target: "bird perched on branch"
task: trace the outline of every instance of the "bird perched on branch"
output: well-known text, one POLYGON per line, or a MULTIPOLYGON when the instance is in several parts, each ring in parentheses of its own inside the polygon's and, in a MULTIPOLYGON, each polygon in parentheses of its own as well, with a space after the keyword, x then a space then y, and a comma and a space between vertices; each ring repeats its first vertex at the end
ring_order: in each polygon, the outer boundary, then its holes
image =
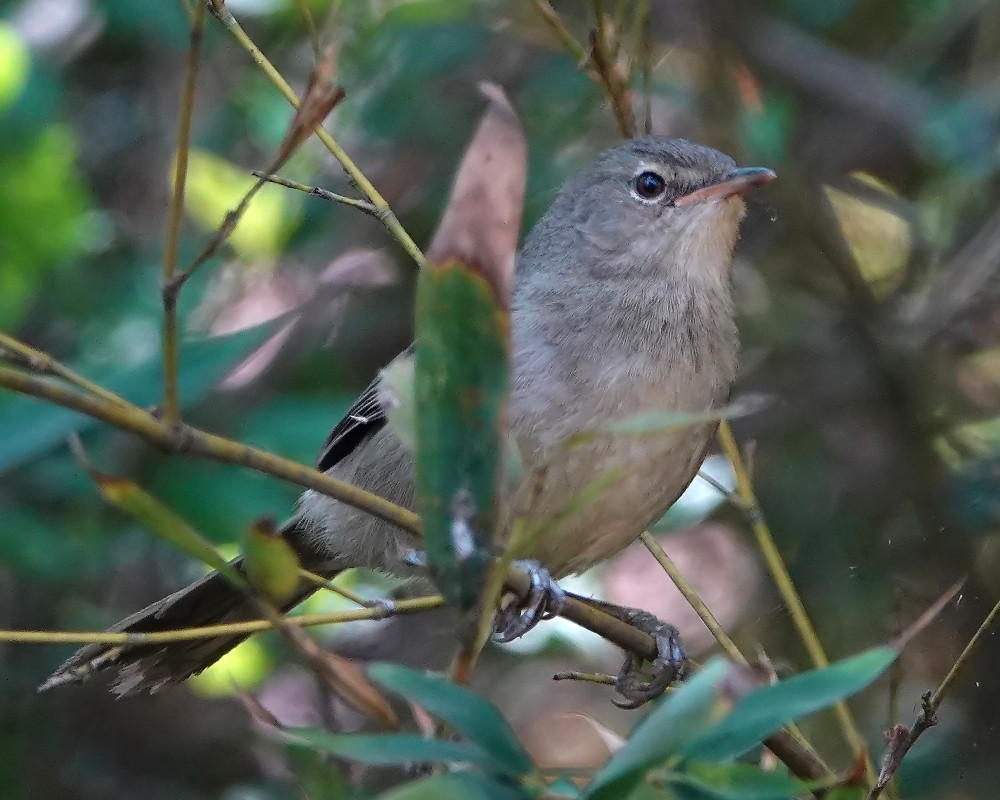
MULTIPOLYGON (((711 422, 651 436, 603 437, 570 450, 559 451, 567 437, 651 408, 700 413, 724 404, 736 374, 739 345, 731 294, 730 265, 744 209, 742 193, 775 177, 769 169, 739 168, 727 155, 683 140, 651 135, 619 144, 568 180, 527 239, 516 261, 511 302, 513 380, 507 422, 526 468, 545 462, 545 480, 531 510, 541 515, 557 511, 598 477, 614 469, 621 480, 578 513, 566 516, 525 554, 537 563, 538 592, 520 612, 501 614, 498 633, 505 640, 521 634, 544 613, 558 610, 559 591, 553 579, 583 571, 627 547, 676 500, 697 473, 716 426, 711 422)), ((412 574, 406 555, 420 544, 410 533, 328 497, 308 491, 280 533, 295 549, 304 567, 328 577, 351 567, 367 567, 397 574, 412 574)), ((387 424, 376 379, 332 431, 319 457, 318 469, 413 508, 413 459, 387 424)), ((82 648, 43 684, 42 689, 81 680, 100 669, 115 669, 117 694, 154 690, 203 670, 246 637, 228 636, 163 644, 116 647, 96 644, 82 648)), ((215 572, 113 626, 112 631, 147 632, 208 625, 259 617, 257 608, 246 594, 215 572)), ((655 620, 651 631, 661 644, 661 675, 649 685, 631 681, 626 696, 637 701, 661 689, 681 668, 683 657, 674 629, 655 620)), ((304 582, 289 608, 317 588, 304 582)))

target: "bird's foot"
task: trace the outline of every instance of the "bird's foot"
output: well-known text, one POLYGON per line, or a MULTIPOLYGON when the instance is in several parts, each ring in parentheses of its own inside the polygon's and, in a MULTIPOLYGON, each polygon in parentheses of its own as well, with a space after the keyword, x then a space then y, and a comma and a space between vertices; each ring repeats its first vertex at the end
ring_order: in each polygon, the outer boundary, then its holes
POLYGON ((518 561, 516 565, 527 572, 530 578, 529 591, 524 598, 505 607, 498 611, 494 623, 493 640, 503 643, 509 642, 525 634, 541 621, 559 614, 566 602, 566 594, 544 568, 534 561, 518 561))
POLYGON ((624 701, 612 701, 620 708, 635 709, 661 695, 674 681, 682 679, 686 675, 687 659, 677 629, 646 611, 593 600, 588 601, 614 617, 650 635, 655 640, 657 653, 648 670, 643 670, 644 659, 629 651, 614 681, 616 691, 624 697, 624 701))

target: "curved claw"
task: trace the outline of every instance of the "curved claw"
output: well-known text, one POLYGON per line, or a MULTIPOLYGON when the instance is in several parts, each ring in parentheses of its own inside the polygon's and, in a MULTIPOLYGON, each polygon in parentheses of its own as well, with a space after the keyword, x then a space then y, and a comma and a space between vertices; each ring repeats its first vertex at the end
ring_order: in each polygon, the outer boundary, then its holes
POLYGON ((642 660, 629 652, 617 676, 615 686, 617 691, 626 698, 625 702, 612 700, 616 706, 627 709, 637 708, 662 694, 671 683, 683 677, 686 666, 686 657, 681 644, 678 631, 672 626, 645 612, 636 611, 630 615, 629 623, 655 637, 657 649, 657 656, 652 663, 652 676, 647 680, 641 673, 642 660))
POLYGON ((501 643, 507 643, 525 634, 541 621, 558 615, 566 601, 566 594, 545 569, 535 562, 517 562, 519 566, 529 573, 530 583, 528 595, 522 602, 499 611, 494 622, 494 640, 501 643))

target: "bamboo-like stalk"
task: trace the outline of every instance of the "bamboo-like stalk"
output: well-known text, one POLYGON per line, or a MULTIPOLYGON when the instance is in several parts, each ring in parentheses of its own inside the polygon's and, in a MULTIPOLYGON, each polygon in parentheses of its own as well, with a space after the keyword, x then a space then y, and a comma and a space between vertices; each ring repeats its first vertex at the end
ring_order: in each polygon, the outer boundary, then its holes
POLYGON ((199 1, 195 6, 191 15, 189 30, 189 41, 177 128, 177 149, 174 167, 174 181, 168 209, 167 231, 162 265, 161 296, 163 307, 163 322, 162 341, 163 389, 162 412, 167 422, 176 423, 180 420, 177 379, 178 353, 177 293, 170 290, 176 267, 181 219, 183 210, 190 144, 190 136, 205 17, 205 4, 199 1))
MULTIPOLYGON (((722 450, 733 466, 737 485, 737 493, 747 511, 751 529, 763 559, 813 665, 817 668, 827 667, 830 662, 815 629, 772 536, 770 529, 760 509, 749 472, 727 421, 723 420, 718 427, 718 439, 722 450)), ((855 755, 862 754, 869 775, 874 775, 867 745, 845 701, 838 701, 834 708, 842 733, 855 755)))

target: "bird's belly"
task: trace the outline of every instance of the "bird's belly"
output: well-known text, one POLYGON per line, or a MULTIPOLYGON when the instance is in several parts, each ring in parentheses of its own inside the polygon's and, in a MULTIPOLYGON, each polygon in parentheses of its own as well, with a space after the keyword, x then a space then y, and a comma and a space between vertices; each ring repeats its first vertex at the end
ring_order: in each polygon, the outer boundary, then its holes
POLYGON ((615 554, 630 544, 676 500, 697 473, 714 426, 703 425, 681 431, 637 436, 620 436, 579 446, 550 459, 541 485, 526 486, 513 497, 512 511, 529 519, 538 532, 517 556, 536 559, 556 577, 581 572, 615 554))

